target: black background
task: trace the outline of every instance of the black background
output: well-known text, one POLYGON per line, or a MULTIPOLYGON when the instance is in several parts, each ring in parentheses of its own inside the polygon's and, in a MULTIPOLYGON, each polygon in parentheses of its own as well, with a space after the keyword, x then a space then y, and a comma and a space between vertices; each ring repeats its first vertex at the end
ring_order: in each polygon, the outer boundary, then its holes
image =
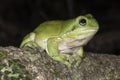
POLYGON ((95 52, 102 53, 106 53, 115 54, 119 55, 120 53, 120 4, 119 0, 0 0, 0 45, 3 46, 14 46, 19 47, 20 43, 25 35, 32 31, 41 23, 47 20, 52 20, 59 19, 61 20, 73 18, 80 15, 90 13, 94 15, 94 16, 98 21, 100 26, 100 30, 99 31, 96 35, 85 47, 85 51, 95 52))

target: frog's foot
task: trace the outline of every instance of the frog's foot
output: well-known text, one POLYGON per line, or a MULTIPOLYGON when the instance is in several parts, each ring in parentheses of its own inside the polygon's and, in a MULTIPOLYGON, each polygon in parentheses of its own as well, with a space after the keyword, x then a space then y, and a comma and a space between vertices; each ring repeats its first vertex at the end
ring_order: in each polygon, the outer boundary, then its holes
POLYGON ((84 57, 77 54, 72 55, 64 54, 65 57, 67 61, 71 66, 69 67, 73 67, 77 68, 80 64, 83 58, 84 57))
POLYGON ((62 55, 65 56, 66 59, 71 65, 74 60, 71 56, 72 55, 64 54, 62 55))
POLYGON ((64 61, 64 63, 62 64, 68 65, 66 66, 71 67, 72 66, 71 63, 67 62, 69 61, 64 61))
POLYGON ((69 67, 75 67, 75 68, 79 66, 82 60, 82 58, 78 57, 80 58, 76 57, 70 56, 66 58, 68 59, 67 60, 71 66, 69 67))
POLYGON ((35 42, 31 41, 28 42, 23 45, 23 47, 28 47, 35 50, 37 53, 39 51, 39 47, 35 42))
POLYGON ((72 59, 73 57, 73 62, 71 63, 75 66, 73 67, 78 67, 82 61, 83 57, 84 56, 76 55, 78 54, 71 56, 72 59))
POLYGON ((27 47, 25 46, 29 47, 34 48, 39 46, 34 42, 33 41, 29 41, 22 46, 23 47, 27 47))
POLYGON ((52 56, 53 59, 62 63, 63 64, 68 65, 66 66, 71 67, 71 64, 65 55, 61 55, 61 54, 57 56, 52 56))
POLYGON ((68 67, 73 67, 76 61, 77 61, 76 58, 71 55, 65 54, 61 54, 65 57, 66 61, 71 65, 68 67))
POLYGON ((82 58, 78 58, 78 60, 76 57, 72 64, 74 64, 74 67, 77 68, 80 64, 82 62, 82 58))

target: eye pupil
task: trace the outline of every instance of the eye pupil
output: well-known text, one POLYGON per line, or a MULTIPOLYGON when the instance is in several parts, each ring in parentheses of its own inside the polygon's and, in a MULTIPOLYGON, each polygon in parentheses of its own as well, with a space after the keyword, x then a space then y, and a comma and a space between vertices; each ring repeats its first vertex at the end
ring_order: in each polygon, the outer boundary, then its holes
POLYGON ((86 25, 86 20, 85 19, 81 19, 79 22, 79 24, 83 26, 86 25))

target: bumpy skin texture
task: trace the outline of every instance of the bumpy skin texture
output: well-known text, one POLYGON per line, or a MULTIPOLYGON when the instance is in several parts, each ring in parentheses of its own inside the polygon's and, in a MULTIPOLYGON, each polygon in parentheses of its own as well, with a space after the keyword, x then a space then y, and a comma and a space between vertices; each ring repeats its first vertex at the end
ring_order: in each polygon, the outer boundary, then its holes
POLYGON ((20 47, 28 46, 33 48, 38 47, 40 47, 46 50, 48 54, 51 58, 64 64, 68 66, 69 67, 77 67, 80 63, 83 57, 83 50, 82 46, 84 46, 93 36, 97 31, 99 27, 97 22, 94 17, 90 14, 89 14, 82 16, 78 16, 77 18, 66 20, 60 20, 48 21, 41 24, 32 32, 27 35, 26 35, 21 44, 20 47))

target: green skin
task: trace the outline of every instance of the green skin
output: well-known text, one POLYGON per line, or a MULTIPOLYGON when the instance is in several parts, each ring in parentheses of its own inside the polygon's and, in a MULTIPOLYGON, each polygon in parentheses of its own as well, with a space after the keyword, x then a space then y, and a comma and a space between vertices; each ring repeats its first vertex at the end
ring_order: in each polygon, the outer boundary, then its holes
POLYGON ((28 46, 34 48, 39 46, 40 47, 47 51, 48 55, 53 59, 62 63, 68 66, 69 67, 77 67, 80 63, 82 61, 83 55, 83 47, 93 36, 98 30, 99 28, 99 26, 97 22, 90 13, 86 15, 82 16, 78 16, 77 18, 61 21, 63 20, 48 21, 41 24, 32 32, 27 35, 26 35, 21 44, 20 47, 23 47, 28 46))

